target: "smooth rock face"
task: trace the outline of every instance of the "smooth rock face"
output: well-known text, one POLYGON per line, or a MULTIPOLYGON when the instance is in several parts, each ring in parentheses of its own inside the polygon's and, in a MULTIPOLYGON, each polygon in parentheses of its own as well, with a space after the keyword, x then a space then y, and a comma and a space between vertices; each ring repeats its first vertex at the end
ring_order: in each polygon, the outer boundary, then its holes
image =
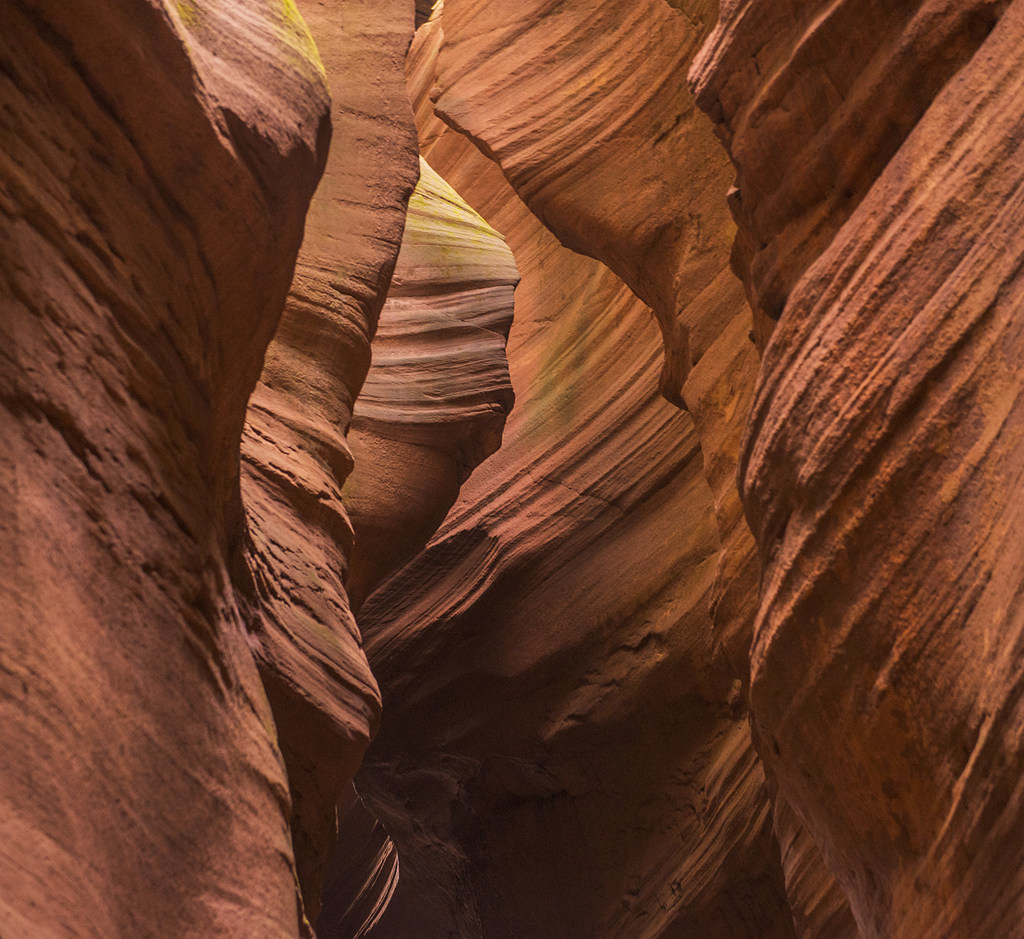
POLYGON ((724 201, 730 170, 705 118, 694 106, 685 81, 690 60, 714 22, 714 2, 693 3, 684 15, 660 0, 613 4, 587 0, 567 4, 552 0, 528 0, 512 9, 484 0, 448 0, 444 5, 444 40, 438 60, 436 109, 443 119, 472 138, 494 158, 523 201, 566 246, 604 261, 654 310, 662 332, 666 356, 659 386, 667 399, 681 404, 681 389, 693 359, 700 357, 721 329, 715 299, 733 285, 721 261, 733 235, 724 201))
POLYGON ((82 3, 38 1, 4 5, 0 45, 3 144, 0 148, 0 548, 6 567, 0 585, 0 929, 6 938, 175 934, 182 936, 296 936, 301 924, 289 836, 287 787, 271 716, 230 585, 233 543, 242 512, 238 489, 238 449, 245 407, 281 311, 302 234, 303 216, 327 154, 327 91, 315 48, 293 6, 259 0, 168 4, 138 0, 82 3))
POLYGON ((661 344, 647 308, 604 265, 561 248, 509 188, 496 166, 434 118, 427 98, 447 10, 416 37, 409 76, 425 152, 453 185, 509 240, 522 274, 508 353, 517 400, 501 450, 470 479, 437 538, 369 599, 359 615, 369 657, 383 689, 386 718, 356 784, 398 845, 402 874, 394 899, 372 936, 792 936, 764 781, 721 659, 714 658, 708 604, 718 558, 714 508, 690 419, 657 396, 661 344))
POLYGON ((1022 531, 1021 471, 1024 441, 1020 363, 1024 357, 1021 315, 1022 71, 1024 4, 905 4, 894 11, 864 3, 801 11, 782 34, 764 30, 781 5, 748 3, 729 9, 697 81, 717 90, 738 170, 741 229, 763 243, 758 252, 739 251, 743 274, 763 311, 785 304, 768 347, 743 452, 741 485, 765 567, 752 659, 752 709, 760 747, 788 805, 802 819, 843 886, 865 937, 1017 935, 1024 909, 1021 883, 1022 759, 1020 696, 1022 531), (850 205, 836 210, 814 167, 770 176, 758 161, 771 140, 811 141, 826 155, 845 151, 854 125, 859 136, 842 170, 852 180, 850 205), (810 61, 834 63, 844 106, 828 106, 804 89, 810 61), (771 34, 757 77, 749 71, 747 50, 771 34), (851 43, 845 7, 873 27, 851 43), (772 101, 778 124, 755 120, 754 111, 772 101), (888 127, 885 146, 871 137, 876 127, 888 127))
POLYGON ((370 365, 370 345, 399 252, 408 200, 418 175, 415 133, 404 84, 404 56, 413 31, 412 0, 347 0, 343 3, 310 2, 304 6, 332 87, 332 146, 323 179, 310 207, 305 237, 285 311, 249 405, 243 445, 243 494, 247 516, 245 581, 253 641, 271 701, 293 798, 292 835, 306 907, 312 921, 320 910, 320 890, 337 836, 337 803, 347 789, 379 720, 379 693, 363 652, 345 587, 354 537, 340 492, 353 464, 346 437, 355 400, 370 365))
POLYGON ((656 311, 667 356, 659 379, 661 392, 690 410, 701 442, 706 475, 713 489, 721 547, 712 598, 716 655, 723 654, 735 675, 745 683, 758 574, 754 543, 743 517, 734 479, 740 439, 759 364, 749 339, 750 314, 727 263, 734 230, 725 200, 732 171, 721 153, 711 125, 697 109, 686 86, 685 71, 714 22, 713 3, 678 3, 675 11, 659 0, 629 4, 529 2, 512 14, 484 0, 449 0, 443 12, 444 42, 439 47, 435 90, 418 89, 421 98, 429 91, 441 118, 472 136, 498 163, 518 194, 562 243, 604 262, 656 311), (551 86, 567 89, 564 94, 550 94, 551 86))

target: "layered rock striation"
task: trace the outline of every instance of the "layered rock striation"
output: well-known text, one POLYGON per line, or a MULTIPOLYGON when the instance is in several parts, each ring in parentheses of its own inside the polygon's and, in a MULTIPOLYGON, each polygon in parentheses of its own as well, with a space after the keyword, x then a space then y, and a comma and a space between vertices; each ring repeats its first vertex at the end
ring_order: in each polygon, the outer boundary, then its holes
POLYGON ((410 203, 401 250, 373 345, 373 363, 357 402, 349 436, 356 468, 342 495, 353 521, 357 544, 347 588, 356 607, 383 578, 422 548, 440 525, 472 470, 501 446, 503 427, 514 402, 505 349, 513 314, 513 293, 520 278, 511 252, 503 239, 422 158, 420 179, 410 203))
MULTIPOLYGON (((1019 53, 1024 10, 1020 4, 970 4, 936 10, 923 3, 857 50, 862 64, 846 72, 852 100, 868 94, 876 67, 897 49, 902 57, 886 69, 886 82, 911 114, 888 149, 873 145, 850 210, 829 217, 806 269, 785 296, 781 317, 769 343, 742 461, 742 494, 759 539, 765 570, 753 656, 752 705, 763 749, 784 795, 806 823, 847 892, 865 936, 1013 935, 1021 913, 1018 851, 1005 834, 1020 824, 1018 645, 1020 444, 1020 255, 1015 222, 1021 190, 1019 53)), ((815 40, 839 43, 840 23, 818 22, 815 40)), ((809 99, 786 120, 824 123, 809 99)), ((826 127, 838 147, 845 109, 826 127)), ((777 82, 800 63, 789 53, 777 82)), ((763 277, 757 261, 749 270, 753 284, 763 277)))
MULTIPOLYGON (((508 354, 517 398, 501 450, 470 479, 437 537, 364 604, 360 617, 370 660, 382 686, 386 717, 357 785, 398 845, 402 875, 394 898, 373 936, 438 935, 793 935, 765 785, 725 659, 713 653, 714 636, 708 610, 719 557, 715 509, 691 419, 658 396, 662 349, 647 308, 605 265, 562 248, 508 186, 497 166, 437 120, 427 96, 448 38, 450 3, 419 32, 410 59, 410 80, 424 154, 509 241, 522 274, 508 354)), ((731 229, 723 202, 718 214, 719 316, 736 318, 743 297, 726 270, 731 229)), ((573 141, 587 138, 602 115, 581 110, 573 141)), ((568 174, 564 190, 607 198, 568 174)), ((514 99, 526 122, 534 102, 514 99)), ((596 28, 579 54, 594 55, 596 28)), ((559 65, 569 71, 575 64, 567 51, 559 65)), ((718 146, 705 126, 707 150, 718 146)))
POLYGON ((160 935, 406 939, 410 936, 847 939, 1016 936, 1024 916, 1022 638, 1024 267, 1024 0, 772 2, 765 0, 527 0, 513 8, 480 0, 303 2, 260 0, 22 0, 4 5, 0 53, 0 552, 0 931, 6 937, 160 935))
POLYGON ((288 789, 270 712, 232 587, 242 506, 239 496, 239 444, 246 406, 289 288, 308 203, 324 164, 329 131, 324 73, 312 42, 293 6, 259 0, 176 4, 131 0, 91 3, 38 1, 4 5, 0 45, 3 144, 0 148, 0 436, 0 545, 6 564, 0 587, 0 720, 4 769, 0 776, 0 929, 9 937, 154 935, 172 924, 176 935, 297 935, 301 919, 288 826, 288 789))
POLYGON ((293 800, 291 828, 306 905, 312 920, 320 910, 320 888, 335 844, 337 810, 379 720, 379 692, 364 655, 346 589, 354 534, 340 493, 353 464, 346 437, 354 403, 370 366, 370 347, 401 245, 408 201, 418 175, 415 133, 404 87, 404 55, 413 31, 412 9, 406 2, 350 2, 341 5, 310 3, 308 13, 333 90, 333 139, 324 177, 310 207, 303 246, 281 323, 267 352, 262 375, 249 403, 242 449, 242 482, 246 511, 245 564, 238 579, 247 598, 251 638, 269 694, 293 800))
POLYGON ((720 26, 694 71, 698 99, 718 121, 737 168, 738 263, 768 343, 741 462, 741 489, 765 565, 752 656, 751 706, 761 751, 790 810, 802 820, 847 894, 864 936, 1014 936, 1020 923, 1019 846, 1007 834, 1021 825, 1019 713, 1020 569, 1020 248, 1016 233, 1021 187, 1019 55, 1024 8, 1006 3, 833 4, 792 11, 779 4, 738 3, 724 7, 720 26))

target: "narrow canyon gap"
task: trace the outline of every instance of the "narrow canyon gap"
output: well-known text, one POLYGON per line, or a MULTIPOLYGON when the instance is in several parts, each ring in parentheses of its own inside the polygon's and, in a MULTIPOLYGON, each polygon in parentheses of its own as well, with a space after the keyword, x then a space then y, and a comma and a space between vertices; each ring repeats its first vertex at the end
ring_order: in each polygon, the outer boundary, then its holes
POLYGON ((0 934, 6 939, 142 936, 424 939, 1017 939, 1024 921, 1024 498, 1024 153, 1024 0, 526 0, 513 6, 490 0, 0 0, 0 689, 0 934))

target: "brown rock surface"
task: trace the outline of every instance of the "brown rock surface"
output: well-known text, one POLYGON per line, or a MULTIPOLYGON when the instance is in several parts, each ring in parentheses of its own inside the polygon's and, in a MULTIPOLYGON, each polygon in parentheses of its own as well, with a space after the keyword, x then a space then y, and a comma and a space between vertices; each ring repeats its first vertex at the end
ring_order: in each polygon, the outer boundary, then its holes
MULTIPOLYGON (((444 13, 444 44, 438 43, 437 112, 493 155, 519 195, 564 244, 603 261, 656 311, 667 355, 660 379, 662 394, 690 409, 702 444, 707 476, 714 490, 721 549, 713 596, 716 648, 745 683, 757 574, 756 556, 734 484, 735 463, 759 361, 747 338, 751 316, 727 267, 729 246, 735 232, 724 201, 731 171, 720 152, 711 127, 689 96, 684 72, 715 21, 712 3, 678 3, 675 11, 659 0, 615 5, 587 2, 568 5, 539 0, 518 7, 515 16, 480 0, 449 0, 444 13), (551 95, 547 87, 565 87, 565 94, 551 95)), ((416 89, 422 99, 430 88, 416 89)))
POLYGON ((415 133, 404 84, 404 57, 413 29, 413 5, 405 0, 347 0, 343 3, 310 2, 307 10, 333 90, 333 139, 324 177, 310 207, 306 234, 286 308, 249 406, 243 448, 243 492, 248 522, 247 552, 251 630, 274 713, 293 798, 292 835, 306 905, 312 920, 320 910, 319 890, 336 840, 336 805, 350 783, 379 720, 379 692, 364 655, 346 589, 354 534, 340 492, 353 464, 346 437, 355 400, 370 365, 370 346, 399 251, 407 204, 418 174, 415 133))
MULTIPOLYGON (((417 37, 410 78, 426 155, 508 239, 522 274, 508 356, 518 397, 501 449, 468 483, 438 537, 370 599, 360 615, 369 657, 384 689, 385 720, 358 785, 397 843, 403 871, 394 900, 373 935, 664 936, 792 935, 762 774, 726 674, 713 654, 708 604, 718 558, 714 510, 691 421, 658 397, 659 344, 643 304, 603 265, 561 248, 509 189, 495 166, 432 118, 425 96, 447 12, 417 37)), ((722 210, 722 245, 732 234, 722 210)), ((732 291, 727 319, 742 302, 732 291)))
POLYGON ((417 37, 407 76, 427 165, 420 172, 403 68, 407 44, 431 4, 417 0, 306 0, 321 57, 291 0, 22 0, 4 5, 0 38, 0 552, 0 933, 6 939, 76 936, 311 936, 314 917, 321 939, 440 937, 619 939, 1017 937, 1024 919, 1023 548, 1024 0, 731 0, 447 1, 417 37), (383 727, 354 789, 352 782, 382 713, 383 727))
POLYGON ((505 227, 524 274, 510 351, 519 398, 502 449, 468 484, 438 537, 364 606, 360 617, 369 657, 385 692, 385 720, 360 781, 361 791, 398 843, 402 874, 395 900, 374 935, 659 935, 675 921, 706 936, 726 935, 724 923, 752 915, 751 931, 772 935, 771 911, 745 909, 745 894, 770 887, 772 874, 750 863, 768 836, 768 817, 745 814, 749 806, 766 807, 759 768, 725 699, 728 681, 708 668, 711 636, 706 610, 717 554, 711 502, 688 420, 657 396, 658 346, 656 335, 636 329, 637 300, 610 273, 559 248, 521 207, 520 231, 505 227), (544 314, 561 291, 562 335, 553 343, 544 314), (720 807, 744 807, 719 816, 716 798, 697 795, 702 785, 729 789, 720 807), (599 397, 591 392, 611 373, 623 377, 599 397), (612 369, 645 354, 641 372, 612 369), (517 233, 543 242, 523 255, 517 233), (549 279, 533 278, 542 262, 549 279))
MULTIPOLYGON (((420 178, 409 205, 401 251, 374 341, 373 360, 348 434, 356 464, 342 494, 356 533, 346 588, 355 611, 370 589, 427 543, 456 499, 460 487, 474 467, 500 445, 503 426, 513 399, 504 350, 518 273, 504 240, 422 160, 420 178)), ((398 857, 389 835, 352 793, 352 802, 339 807, 339 839, 326 886, 328 901, 316 928, 322 939, 359 937, 369 932, 387 904, 398 880, 398 857)))
POLYGON ((6 565, 0 586, 0 929, 10 939, 73 936, 295 936, 300 924, 287 822, 287 789, 270 713, 229 582, 231 542, 240 520, 238 449, 246 403, 282 308, 302 234, 303 217, 326 154, 327 94, 315 48, 293 6, 259 0, 189 3, 36 1, 4 5, 0 44, 0 297, 0 549, 6 565))
MULTIPOLYGON (((1024 907, 1021 888, 1022 760, 1020 697, 1022 445, 1021 203, 1024 4, 1014 2, 968 63, 922 106, 922 116, 830 242, 793 288, 766 354, 743 461, 743 494, 766 564, 753 656, 752 703, 762 746, 788 802, 806 824, 845 888, 865 936, 1017 936, 1024 907)), ((895 101, 916 96, 920 86, 896 72, 895 101)))
POLYGON ((690 60, 714 22, 714 3, 693 2, 685 15, 656 0, 611 4, 588 0, 567 4, 552 0, 527 0, 513 9, 483 0, 448 0, 444 5, 444 40, 438 57, 436 108, 443 119, 472 138, 494 158, 523 201, 566 246, 604 261, 656 312, 666 351, 660 382, 663 395, 678 403, 693 358, 699 358, 720 330, 721 296, 729 294, 728 314, 736 311, 730 275, 722 267, 722 250, 733 236, 723 198, 730 170, 705 118, 694 106, 685 81, 690 60))
POLYGON ((691 76, 698 104, 713 117, 737 169, 737 188, 730 200, 740 228, 734 251, 735 269, 746 285, 761 349, 783 308, 791 288, 850 216, 942 86, 972 55, 1007 5, 1007 0, 924 0, 896 3, 881 0, 723 0, 716 28, 693 65, 691 76))
POLYGON ((410 202, 401 251, 373 345, 373 363, 359 397, 349 435, 356 467, 342 494, 355 528, 356 547, 347 588, 355 608, 386 575, 422 548, 441 523, 473 469, 500 446, 504 424, 514 398, 509 379, 505 346, 513 312, 513 293, 519 278, 512 254, 502 238, 422 159, 420 180, 410 202))

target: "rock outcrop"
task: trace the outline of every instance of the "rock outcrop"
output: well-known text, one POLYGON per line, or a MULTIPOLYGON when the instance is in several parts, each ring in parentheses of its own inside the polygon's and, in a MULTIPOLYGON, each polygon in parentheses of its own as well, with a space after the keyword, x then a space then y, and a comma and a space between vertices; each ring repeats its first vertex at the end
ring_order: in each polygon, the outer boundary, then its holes
POLYGON ((1022 911, 1019 832, 1022 822, 1019 655, 1021 630, 1021 243, 1021 50, 1024 4, 840 5, 790 16, 777 5, 749 3, 725 11, 720 31, 697 75, 699 97, 711 94, 739 172, 740 268, 763 317, 782 314, 768 344, 742 460, 742 494, 758 538, 765 571, 752 656, 752 709, 762 750, 785 798, 812 834, 847 893, 864 936, 1009 936, 1018 934, 1022 911), (807 70, 824 60, 834 81, 808 91, 807 70), (850 18, 871 16, 872 28, 850 43, 850 18), (778 15, 791 17, 777 33, 767 23, 778 15), (747 50, 762 47, 754 75, 747 50), (777 172, 780 152, 792 171, 777 172))
MULTIPOLYGON (((517 399, 501 450, 470 479, 436 539, 371 597, 359 615, 369 658, 382 687, 386 717, 357 785, 398 845, 402 874, 395 897, 373 935, 543 935, 548 936, 793 935, 764 781, 725 659, 715 656, 708 608, 719 555, 715 513, 692 421, 657 395, 663 355, 650 311, 605 265, 562 248, 507 185, 497 166, 436 119, 428 97, 450 5, 418 34, 410 59, 410 80, 424 152, 443 174, 510 242, 522 275, 508 355, 517 399)), ((727 322, 743 310, 742 296, 726 270, 731 229, 724 204, 728 167, 719 155, 723 200, 714 237, 719 275, 702 262, 706 286, 718 281, 727 322)), ((705 126, 707 152, 717 152, 709 124, 705 126)), ((695 304, 692 313, 698 331, 706 311, 695 304)), ((592 124, 576 128, 574 142, 594 131, 592 124)), ((563 195, 579 180, 567 175, 563 195)), ((551 25, 538 17, 538 34, 551 25)), ((596 54, 586 43, 577 54, 596 54)))
POLYGON ((238 460, 245 409, 289 287, 308 203, 326 158, 328 101, 322 65, 294 5, 251 0, 183 2, 28 0, 4 5, 0 45, 3 144, 0 148, 0 439, 0 546, 6 565, 0 584, 0 929, 5 937, 154 935, 297 936, 301 917, 288 826, 288 791, 271 715, 231 584, 241 519, 238 460))
POLYGON ((354 535, 340 492, 353 464, 346 438, 353 406, 369 368, 371 342, 399 252, 409 198, 418 175, 415 132, 404 86, 404 56, 413 31, 412 9, 404 0, 348 0, 343 4, 310 3, 308 13, 331 84, 333 140, 324 176, 310 207, 305 237, 288 301, 249 406, 243 444, 243 490, 247 519, 245 566, 238 578, 247 596, 252 640, 271 702, 293 802, 291 830, 307 911, 314 920, 320 909, 320 889, 336 839, 337 803, 345 794, 379 720, 379 692, 364 655, 346 589, 354 535))
POLYGON ((0 930, 5 939, 136 936, 533 939, 890 939, 1016 937, 1024 920, 1024 548, 1024 0, 628 0, 521 0, 338 0, 125 0, 8 0, 0 33, 0 613, 0 930))

